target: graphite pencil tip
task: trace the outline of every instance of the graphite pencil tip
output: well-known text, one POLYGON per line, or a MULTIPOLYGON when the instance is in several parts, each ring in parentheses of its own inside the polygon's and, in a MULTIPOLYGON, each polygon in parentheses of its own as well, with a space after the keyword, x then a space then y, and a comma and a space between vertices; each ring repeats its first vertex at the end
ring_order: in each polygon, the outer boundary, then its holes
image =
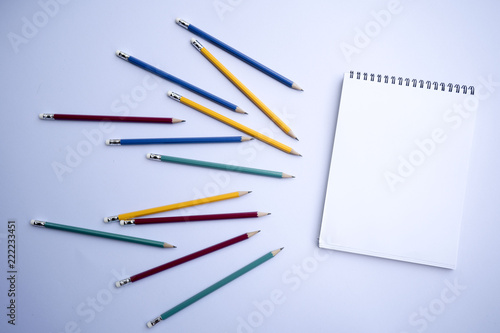
POLYGON ((242 107, 237 106, 235 110, 234 111, 241 114, 249 114, 241 108, 242 107))
POLYGON ((262 230, 256 230, 258 231, 249 232, 247 233, 247 237, 249 238, 260 232, 262 230))

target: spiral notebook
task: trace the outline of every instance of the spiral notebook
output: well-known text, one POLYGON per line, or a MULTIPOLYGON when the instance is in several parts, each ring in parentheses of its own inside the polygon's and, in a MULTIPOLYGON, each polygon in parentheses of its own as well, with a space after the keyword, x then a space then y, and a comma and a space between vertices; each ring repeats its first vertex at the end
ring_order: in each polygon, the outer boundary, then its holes
POLYGON ((456 268, 461 223, 477 103, 473 87, 396 77, 351 72, 344 75, 342 91, 319 241, 319 247, 452 269, 456 268))

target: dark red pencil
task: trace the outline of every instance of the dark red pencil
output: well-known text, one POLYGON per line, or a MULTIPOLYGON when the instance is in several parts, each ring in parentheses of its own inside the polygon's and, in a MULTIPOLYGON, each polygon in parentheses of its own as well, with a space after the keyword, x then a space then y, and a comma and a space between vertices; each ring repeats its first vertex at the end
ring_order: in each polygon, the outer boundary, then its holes
POLYGON ((125 116, 96 115, 65 114, 56 114, 42 113, 44 114, 39 114, 39 118, 45 120, 72 120, 95 121, 103 121, 126 122, 137 122, 160 123, 175 123, 184 122, 184 120, 174 118, 156 117, 125 116))
POLYGON ((115 282, 116 287, 120 287, 127 284, 137 281, 152 275, 176 266, 205 255, 221 249, 239 242, 247 239, 261 231, 255 231, 240 235, 217 244, 211 246, 196 252, 189 254, 185 256, 166 263, 143 272, 137 274, 125 279, 115 282))
POLYGON ((249 218, 253 218, 265 216, 271 213, 259 212, 254 212, 227 213, 221 214, 198 215, 184 216, 161 217, 149 218, 139 218, 127 220, 121 220, 119 225, 139 225, 144 224, 167 223, 181 222, 204 221, 215 220, 232 219, 249 218))

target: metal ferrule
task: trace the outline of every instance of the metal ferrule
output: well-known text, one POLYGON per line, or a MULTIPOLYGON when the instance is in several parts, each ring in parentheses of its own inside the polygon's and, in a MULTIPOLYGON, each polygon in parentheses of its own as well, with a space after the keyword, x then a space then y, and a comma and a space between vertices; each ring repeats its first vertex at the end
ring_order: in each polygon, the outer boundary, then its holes
POLYGON ((193 38, 192 40, 191 38, 191 42, 194 47, 199 51, 201 51, 202 48, 204 48, 202 44, 197 40, 193 38))
POLYGON ((188 29, 188 28, 190 24, 191 23, 189 23, 186 21, 181 19, 177 19, 179 20, 176 20, 176 23, 180 26, 186 29, 188 29))
POLYGON ((40 114, 40 119, 47 120, 54 120, 54 114, 46 113, 40 114))
POLYGON ((127 284, 131 283, 131 282, 130 278, 126 278, 116 282, 115 285, 118 288, 127 284))
POLYGON ((114 221, 119 221, 119 220, 118 216, 109 216, 111 217, 107 217, 104 219, 105 223, 111 222, 114 221))
POLYGON ((174 100, 178 101, 179 103, 182 97, 181 95, 174 92, 169 91, 167 94, 168 96, 174 100))
POLYGON ((159 323, 162 319, 160 315, 159 317, 158 317, 153 320, 149 322, 148 322, 147 326, 150 327, 152 327, 159 323))
POLYGON ((121 140, 119 139, 109 139, 109 145, 121 145, 121 140))
POLYGON ((120 224, 121 226, 128 225, 133 225, 135 224, 135 220, 133 219, 129 220, 120 220, 120 224))
POLYGON ((36 220, 31 220, 31 224, 35 226, 43 227, 45 226, 45 222, 44 221, 36 220))
POLYGON ((157 154, 150 153, 148 158, 152 160, 155 160, 160 161, 161 159, 161 155, 157 154))
POLYGON ((118 51, 117 50, 116 55, 124 60, 128 61, 129 55, 122 51, 118 51))

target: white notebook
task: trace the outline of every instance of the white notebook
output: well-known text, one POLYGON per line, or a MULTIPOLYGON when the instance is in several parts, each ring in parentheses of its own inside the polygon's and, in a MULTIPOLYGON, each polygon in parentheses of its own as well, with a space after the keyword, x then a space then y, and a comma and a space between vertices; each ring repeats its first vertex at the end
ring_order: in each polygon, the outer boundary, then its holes
POLYGON ((344 75, 342 91, 319 241, 319 247, 452 269, 456 268, 461 223, 477 102, 473 87, 363 73, 350 72, 344 75))

